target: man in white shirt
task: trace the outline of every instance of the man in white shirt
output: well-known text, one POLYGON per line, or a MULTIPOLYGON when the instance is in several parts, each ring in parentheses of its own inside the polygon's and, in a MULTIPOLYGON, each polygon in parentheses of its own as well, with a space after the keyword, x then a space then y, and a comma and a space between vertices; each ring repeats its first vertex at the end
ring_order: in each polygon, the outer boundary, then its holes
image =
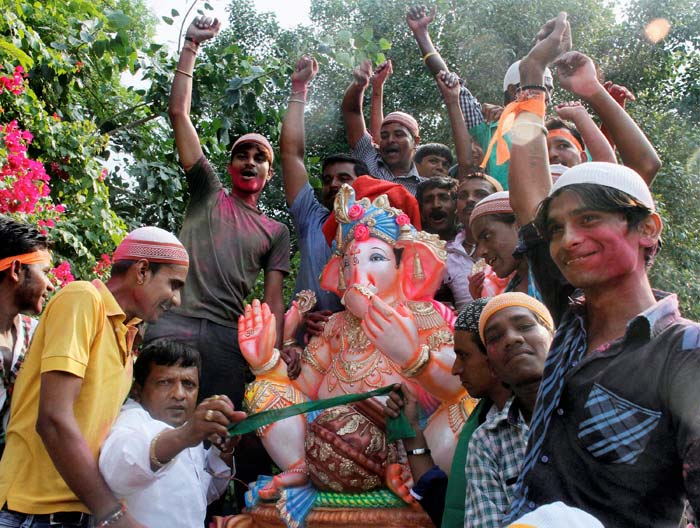
POLYGON ((211 396, 196 406, 199 384, 201 362, 197 350, 184 344, 165 340, 155 340, 145 347, 135 363, 132 396, 125 404, 100 453, 100 470, 115 495, 124 499, 133 517, 150 528, 203 526, 208 504, 224 492, 232 475, 234 439, 227 437, 227 425, 245 419, 245 413, 234 411, 232 402, 224 395, 211 396), (201 442, 207 437, 215 444, 206 451, 201 442))

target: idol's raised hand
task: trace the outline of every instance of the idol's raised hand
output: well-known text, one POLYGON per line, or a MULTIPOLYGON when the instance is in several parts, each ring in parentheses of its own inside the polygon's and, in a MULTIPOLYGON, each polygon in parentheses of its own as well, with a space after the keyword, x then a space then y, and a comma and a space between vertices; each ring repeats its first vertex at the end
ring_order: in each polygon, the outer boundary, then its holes
POLYGON ((250 306, 246 304, 244 314, 238 317, 238 332, 239 346, 242 354, 253 370, 261 369, 273 357, 276 338, 275 316, 271 312, 267 304, 262 304, 256 298, 250 306))

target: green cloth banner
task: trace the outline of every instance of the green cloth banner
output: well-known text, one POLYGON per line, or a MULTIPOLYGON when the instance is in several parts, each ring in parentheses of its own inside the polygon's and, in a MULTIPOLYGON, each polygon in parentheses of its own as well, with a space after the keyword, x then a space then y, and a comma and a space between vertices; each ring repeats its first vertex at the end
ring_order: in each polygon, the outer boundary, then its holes
MULTIPOLYGON (((310 412, 347 404, 368 399, 373 397, 385 395, 392 391, 395 386, 391 385, 363 393, 343 395, 326 399, 311 401, 293 405, 285 408, 268 410, 250 415, 244 420, 228 427, 229 435, 234 436, 254 431, 259 428, 289 417, 310 412)), ((412 438, 416 435, 402 411, 398 418, 386 418, 387 439, 390 443, 403 438, 412 438)))

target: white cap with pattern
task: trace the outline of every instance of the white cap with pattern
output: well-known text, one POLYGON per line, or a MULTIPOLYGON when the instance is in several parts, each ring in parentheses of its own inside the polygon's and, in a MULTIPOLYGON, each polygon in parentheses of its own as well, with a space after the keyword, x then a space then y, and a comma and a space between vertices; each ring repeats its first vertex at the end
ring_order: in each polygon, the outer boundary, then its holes
POLYGON ((651 210, 655 212, 655 204, 649 188, 643 178, 633 170, 623 165, 606 162, 585 162, 568 169, 553 184, 550 192, 550 196, 559 190, 567 186, 586 183, 610 187, 630 195, 651 210))

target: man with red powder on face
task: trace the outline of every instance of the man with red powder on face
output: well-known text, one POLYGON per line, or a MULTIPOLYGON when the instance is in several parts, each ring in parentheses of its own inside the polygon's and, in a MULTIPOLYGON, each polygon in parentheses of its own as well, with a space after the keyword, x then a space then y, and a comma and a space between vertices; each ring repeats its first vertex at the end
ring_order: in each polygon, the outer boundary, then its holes
POLYGON ((277 334, 281 342, 283 318, 282 286, 284 277, 289 271, 289 233, 286 226, 263 215, 258 208, 258 199, 266 183, 272 176, 273 149, 267 139, 257 133, 245 134, 234 143, 226 169, 231 178, 231 192, 226 190, 204 156, 198 136, 190 118, 193 67, 200 44, 214 37, 221 27, 218 20, 198 16, 189 26, 174 77, 169 104, 169 112, 180 162, 186 174, 190 195, 190 199, 180 235, 191 256, 190 270, 183 293, 182 306, 146 330, 146 341, 165 338, 190 344, 198 349, 202 357, 201 397, 206 398, 215 394, 226 394, 238 409, 241 404, 248 367, 238 348, 237 317, 243 313, 243 303, 253 286, 260 269, 264 270, 264 300, 277 318, 277 334))

